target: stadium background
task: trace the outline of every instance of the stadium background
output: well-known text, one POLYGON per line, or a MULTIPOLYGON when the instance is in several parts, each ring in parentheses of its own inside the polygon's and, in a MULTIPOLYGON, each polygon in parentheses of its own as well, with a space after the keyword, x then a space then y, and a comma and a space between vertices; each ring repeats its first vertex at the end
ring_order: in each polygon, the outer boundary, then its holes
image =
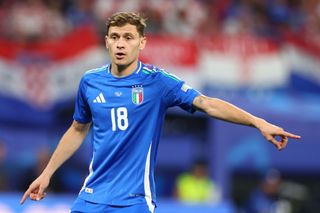
POLYGON ((78 0, 57 1, 53 0, 0 0, 0 212, 65 212, 80 188, 87 173, 91 146, 87 140, 77 153, 55 175, 50 186, 48 198, 39 203, 27 202, 23 208, 19 206, 20 197, 29 184, 43 168, 62 134, 71 123, 75 93, 81 76, 86 70, 108 63, 109 59, 104 47, 105 19, 115 11, 138 11, 148 17, 148 44, 141 57, 143 62, 155 64, 179 76, 192 86, 207 95, 228 100, 252 113, 302 136, 300 142, 290 141, 286 150, 279 152, 264 140, 256 130, 210 119, 199 113, 191 116, 176 108, 169 110, 160 146, 156 175, 159 212, 239 212, 250 191, 257 186, 259 178, 270 168, 277 168, 287 182, 292 184, 292 193, 304 192, 293 202, 302 204, 291 212, 320 212, 320 161, 319 157, 320 117, 320 2, 316 0, 167 0, 78 0), (221 190, 222 200, 213 204, 189 205, 178 202, 173 195, 175 181, 178 175, 187 170, 198 157, 208 161, 210 176, 221 190))

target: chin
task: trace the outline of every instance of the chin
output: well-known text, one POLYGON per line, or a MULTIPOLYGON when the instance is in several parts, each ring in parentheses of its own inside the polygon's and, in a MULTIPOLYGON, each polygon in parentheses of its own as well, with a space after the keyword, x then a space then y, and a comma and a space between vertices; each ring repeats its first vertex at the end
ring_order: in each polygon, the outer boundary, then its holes
POLYGON ((121 62, 117 62, 117 61, 114 63, 118 66, 127 66, 128 64, 129 63, 121 62))
POLYGON ((121 59, 122 60, 115 59, 114 62, 116 65, 123 66, 128 64, 125 60, 121 59))

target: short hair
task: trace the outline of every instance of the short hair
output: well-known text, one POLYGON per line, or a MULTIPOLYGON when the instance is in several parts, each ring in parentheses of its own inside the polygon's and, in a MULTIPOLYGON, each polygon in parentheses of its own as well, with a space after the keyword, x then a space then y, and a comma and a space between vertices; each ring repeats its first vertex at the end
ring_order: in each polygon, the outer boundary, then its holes
POLYGON ((108 20, 106 23, 107 30, 107 34, 109 33, 109 29, 112 25, 113 26, 121 27, 127 24, 135 25, 140 36, 144 36, 144 30, 146 26, 146 18, 142 17, 140 14, 131 12, 119 12, 114 14, 108 19, 108 20))

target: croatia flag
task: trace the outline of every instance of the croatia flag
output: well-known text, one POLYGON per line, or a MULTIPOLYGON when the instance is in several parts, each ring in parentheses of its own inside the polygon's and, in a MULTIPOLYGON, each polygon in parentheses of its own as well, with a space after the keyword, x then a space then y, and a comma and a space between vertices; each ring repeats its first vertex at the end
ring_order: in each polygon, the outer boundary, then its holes
POLYGON ((80 79, 85 71, 100 66, 108 62, 107 53, 103 45, 99 45, 99 40, 96 32, 91 27, 83 27, 74 30, 63 37, 62 38, 30 43, 19 43, 0 38, 0 97, 4 97, 26 103, 33 107, 40 109, 49 109, 56 103, 69 100, 74 98, 80 79))

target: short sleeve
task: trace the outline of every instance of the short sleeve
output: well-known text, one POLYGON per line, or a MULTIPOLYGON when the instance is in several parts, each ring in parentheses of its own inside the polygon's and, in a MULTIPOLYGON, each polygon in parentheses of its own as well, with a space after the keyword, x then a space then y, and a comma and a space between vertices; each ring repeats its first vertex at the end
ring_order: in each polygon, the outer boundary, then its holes
POLYGON ((177 77, 168 73, 164 72, 163 71, 163 75, 162 79, 164 84, 165 90, 164 96, 163 98, 165 102, 169 107, 174 106, 178 106, 187 111, 191 113, 192 113, 196 111, 193 107, 193 102, 194 98, 200 95, 201 95, 201 93, 189 86, 183 81, 177 77))
POLYGON ((91 115, 91 111, 86 98, 86 84, 84 78, 82 78, 80 82, 76 98, 75 103, 75 108, 74 112, 73 119, 81 123, 87 123, 91 122, 92 118, 91 115))

